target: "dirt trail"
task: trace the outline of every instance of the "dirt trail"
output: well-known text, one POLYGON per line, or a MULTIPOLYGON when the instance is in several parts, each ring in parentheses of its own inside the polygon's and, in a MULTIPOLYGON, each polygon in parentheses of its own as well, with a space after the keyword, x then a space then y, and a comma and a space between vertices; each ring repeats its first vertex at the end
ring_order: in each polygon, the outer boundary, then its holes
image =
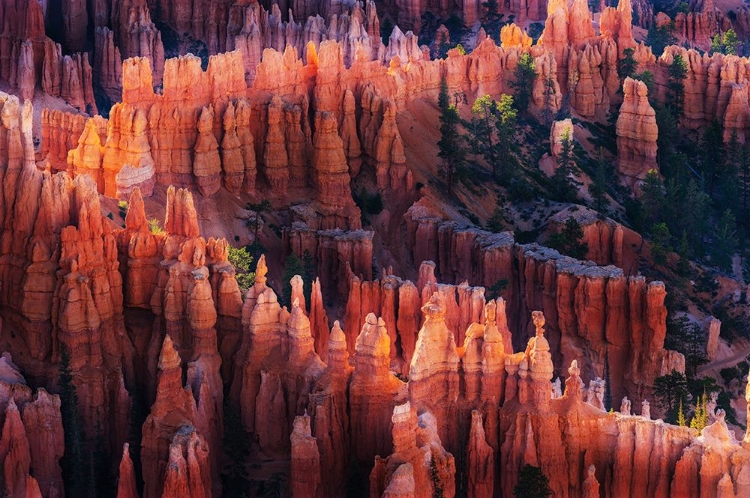
POLYGON ((750 353, 750 344, 737 353, 731 356, 724 358, 715 361, 701 366, 697 368, 696 373, 701 374, 709 370, 722 368, 734 365, 747 357, 750 353))

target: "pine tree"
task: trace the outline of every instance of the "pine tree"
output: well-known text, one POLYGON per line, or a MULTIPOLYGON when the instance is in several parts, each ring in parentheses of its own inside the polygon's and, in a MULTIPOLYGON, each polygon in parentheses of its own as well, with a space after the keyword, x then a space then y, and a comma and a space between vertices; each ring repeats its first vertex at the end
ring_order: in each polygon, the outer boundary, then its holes
POLYGON ((552 492, 549 486, 549 481, 540 468, 526 464, 519 474, 517 483, 512 492, 516 498, 547 498, 551 496, 552 492))
POLYGON ((648 171, 641 188, 641 203, 643 207, 645 220, 648 227, 660 222, 663 218, 663 211, 665 191, 664 185, 658 172, 652 169, 648 171))
POLYGON ((543 102, 542 115, 544 122, 546 126, 550 126, 552 121, 553 116, 552 107, 552 99, 555 93, 554 79, 549 75, 544 82, 544 98, 543 102))
POLYGON ((690 427, 700 432, 708 425, 709 419, 709 414, 707 408, 707 397, 705 391, 702 396, 700 396, 696 402, 695 410, 694 415, 690 423, 690 427))
POLYGON ((572 217, 568 217, 560 232, 552 235, 549 240, 547 245, 561 253, 577 259, 584 259, 588 252, 588 244, 583 241, 583 229, 577 220, 572 217))
POLYGON ((514 106, 514 100, 512 96, 503 94, 498 102, 494 105, 495 119, 495 126, 497 130, 497 166, 493 173, 496 179, 500 177, 504 180, 510 173, 508 166, 511 162, 515 139, 517 116, 517 112, 514 106))
POLYGON ((474 116, 472 119, 475 131, 474 136, 475 146, 475 150, 481 154, 489 164, 495 176, 497 170, 496 151, 496 142, 495 137, 497 128, 495 124, 496 115, 495 111, 497 104, 489 95, 486 94, 475 100, 471 110, 474 116))
POLYGON ((734 215, 730 209, 726 209, 720 219, 717 234, 717 239, 713 253, 714 261, 717 266, 726 272, 731 272, 732 266, 732 259, 738 248, 736 228, 736 220, 734 215))
POLYGON ((515 91, 515 99, 516 107, 521 113, 525 113, 528 109, 531 98, 531 92, 533 87, 533 83, 537 75, 533 58, 529 53, 524 53, 519 58, 515 73, 515 79, 511 84, 515 91))
POLYGON ((723 37, 723 47, 725 55, 737 55, 740 42, 739 38, 734 30, 730 28, 730 29, 726 31, 723 37))
POLYGON ((79 412, 79 405, 76 388, 70 363, 71 359, 68 348, 64 343, 60 343, 60 352, 58 386, 61 404, 61 413, 64 433, 65 451, 61 463, 65 484, 66 496, 85 496, 90 484, 90 469, 87 463, 82 421, 79 412))
POLYGON ((686 425, 686 421, 683 406, 683 402, 681 398, 680 400, 677 421, 678 426, 683 427, 687 426, 686 425))
POLYGON ((442 485, 437 467, 436 461, 434 455, 431 455, 430 468, 430 477, 433 488, 433 498, 444 498, 444 490, 442 485))
POLYGON ((561 137, 561 151, 557 159, 557 167, 554 172, 552 184, 552 192, 556 200, 563 202, 575 202, 577 198, 576 189, 570 178, 574 164, 574 145, 569 130, 566 130, 561 137))
POLYGON ((650 231, 651 239, 651 255, 655 263, 659 265, 664 265, 667 261, 667 254, 672 251, 671 242, 671 234, 666 224, 664 222, 653 225, 650 231))
POLYGON ((272 206, 268 199, 265 199, 258 203, 248 203, 246 209, 255 212, 255 216, 252 220, 248 220, 248 227, 253 229, 254 237, 251 247, 253 256, 257 259, 263 251, 263 248, 259 236, 262 219, 262 214, 271 210, 272 206))
POLYGON ((443 160, 444 170, 449 192, 452 192, 455 181, 456 173, 462 170, 465 159, 465 152, 462 138, 458 131, 460 120, 456 106, 450 104, 450 98, 448 92, 448 88, 446 78, 441 78, 440 92, 438 98, 438 105, 441 113, 440 118, 440 129, 441 137, 438 143, 439 150, 438 157, 443 160))
POLYGON ((309 303, 311 299, 312 285, 317 275, 317 270, 315 261, 309 250, 305 249, 302 256, 303 272, 304 287, 303 292, 307 303, 309 303))
POLYGON ((619 78, 623 80, 627 77, 631 77, 637 72, 638 62, 635 60, 634 55, 635 50, 632 48, 627 48, 623 50, 623 57, 618 61, 618 65, 617 69, 619 78))
POLYGON ((680 54, 675 54, 672 62, 668 68, 667 98, 666 103, 667 107, 672 109, 674 115, 678 118, 683 115, 684 107, 684 81, 687 77, 687 63, 680 54))
POLYGON ((603 213, 607 204, 607 189, 608 179, 609 163, 604 159, 601 147, 598 152, 598 156, 595 173, 592 183, 588 187, 589 192, 594 202, 594 207, 598 212, 603 213))

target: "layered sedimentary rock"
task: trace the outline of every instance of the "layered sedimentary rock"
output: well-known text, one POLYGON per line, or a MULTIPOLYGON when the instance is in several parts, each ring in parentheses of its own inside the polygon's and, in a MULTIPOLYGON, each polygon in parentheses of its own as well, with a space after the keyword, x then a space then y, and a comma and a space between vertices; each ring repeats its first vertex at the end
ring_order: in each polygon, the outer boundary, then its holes
POLYGON ((389 455, 392 451, 391 431, 392 431, 390 415, 400 396, 404 396, 405 385, 390 372, 390 339, 383 320, 370 313, 366 318, 355 345, 354 369, 349 388, 350 426, 353 457, 362 462, 371 461, 377 455, 389 455))
POLYGON ((45 496, 60 496, 63 492, 62 472, 59 463, 64 451, 59 397, 49 394, 43 389, 39 389, 34 395, 8 353, 3 353, 0 363, 0 389, 3 393, 0 398, 2 427, 2 435, 0 439, 0 460, 4 469, 3 489, 10 496, 28 496, 41 497, 43 490, 45 496), (32 472, 36 478, 30 478, 32 472))
POLYGON ((618 155, 617 168, 618 173, 624 177, 626 182, 632 185, 643 179, 651 169, 659 170, 656 162, 658 129, 654 110, 648 102, 648 91, 646 85, 642 82, 626 78, 623 87, 624 98, 616 125, 618 155))
POLYGON ((304 404, 315 382, 323 373, 325 366, 315 352, 310 320, 305 315, 296 299, 292 304, 291 313, 280 306, 273 290, 266 285, 265 268, 259 265, 260 271, 256 270, 256 282, 246 295, 242 310, 243 337, 236 346, 235 369, 231 392, 233 398, 239 402, 243 422, 247 430, 257 435, 263 452, 268 455, 284 455, 290 452, 289 436, 292 431, 293 419, 289 415, 296 414, 298 405, 304 404))
POLYGON ((313 138, 313 166, 315 173, 315 185, 317 193, 317 198, 323 218, 321 222, 323 229, 334 229, 338 228, 355 230, 361 228, 360 213, 351 196, 349 168, 344 151, 343 142, 338 134, 336 116, 331 112, 322 112, 316 118, 316 132, 313 138))
POLYGON ((429 412, 424 412, 418 417, 417 412, 410 402, 393 407, 392 426, 393 452, 386 458, 376 457, 374 467, 370 475, 370 493, 375 496, 401 496, 401 493, 418 498, 427 498, 435 495, 439 487, 445 497, 455 497, 455 458, 443 448, 437 435, 434 419, 429 412), (408 488, 413 480, 413 487, 410 494, 408 488))
POLYGON ((553 231, 559 232, 570 217, 575 219, 583 229, 583 241, 587 244, 588 251, 584 259, 591 261, 603 266, 613 265, 621 269, 626 276, 637 275, 641 256, 641 252, 644 247, 642 236, 634 231, 609 218, 604 218, 592 209, 580 208, 576 210, 566 209, 551 217, 550 222, 553 231))

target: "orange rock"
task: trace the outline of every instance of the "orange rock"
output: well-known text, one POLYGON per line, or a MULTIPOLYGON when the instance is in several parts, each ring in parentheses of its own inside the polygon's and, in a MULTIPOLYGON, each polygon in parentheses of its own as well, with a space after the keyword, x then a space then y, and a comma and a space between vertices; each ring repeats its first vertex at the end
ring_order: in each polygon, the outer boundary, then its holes
POLYGON ((382 496, 412 496, 416 498, 427 498, 434 495, 438 485, 443 488, 444 496, 455 496, 455 461, 452 455, 444 449, 438 436, 434 418, 429 412, 422 413, 417 419, 417 413, 409 401, 394 407, 392 418, 393 453, 384 460, 377 456, 374 468, 370 475, 370 488, 377 496, 378 490, 383 490, 382 496))
POLYGON ((228 105, 223 117, 223 122, 224 136, 221 143, 221 163, 224 174, 224 184, 227 189, 234 194, 238 195, 242 189, 245 179, 245 163, 243 155, 242 145, 237 133, 237 121, 235 115, 235 107, 231 101, 228 105))
POLYGON ((335 115, 328 112, 316 114, 316 131, 313 141, 313 167, 315 171, 314 183, 321 212, 325 218, 325 228, 357 229, 361 227, 359 208, 355 205, 351 195, 349 169, 343 147, 343 142, 339 136, 335 115))
POLYGON ((104 148, 97 132, 97 128, 95 120, 91 119, 87 121, 83 132, 78 140, 78 147, 68 153, 68 165, 73 171, 74 175, 80 175, 84 174, 89 175, 97 186, 98 192, 104 192, 104 179, 101 170, 102 160, 104 153, 104 148))
POLYGON ((390 356, 390 338, 382 320, 378 320, 374 314, 368 314, 356 342, 355 368, 350 385, 351 434, 355 457, 363 461, 368 461, 378 454, 391 454, 391 441, 390 437, 391 427, 390 419, 387 414, 391 413, 395 404, 394 396, 405 386, 389 372, 390 356))
POLYGON ((618 160, 617 165, 618 173, 626 177, 626 181, 632 185, 639 179, 643 179, 648 171, 652 169, 658 169, 656 162, 658 128, 656 124, 655 112, 648 102, 647 89, 643 82, 626 78, 623 88, 624 97, 617 123, 618 151, 618 160))
POLYGON ((268 106, 268 116, 267 114, 268 129, 263 150, 263 154, 264 174, 274 192, 281 196, 285 195, 288 187, 289 177, 289 168, 288 157, 284 143, 284 128, 282 122, 282 102, 278 96, 274 96, 268 106))
POLYGON ((522 29, 513 23, 502 26, 500 32, 501 46, 504 48, 517 47, 523 49, 527 49, 531 47, 532 43, 531 37, 522 29))
POLYGON ((198 137, 194 146, 194 155, 193 170, 200 193, 205 197, 211 196, 217 192, 221 185, 221 159, 218 151, 219 145, 213 133, 214 110, 210 105, 209 107, 203 107, 198 123, 198 137))

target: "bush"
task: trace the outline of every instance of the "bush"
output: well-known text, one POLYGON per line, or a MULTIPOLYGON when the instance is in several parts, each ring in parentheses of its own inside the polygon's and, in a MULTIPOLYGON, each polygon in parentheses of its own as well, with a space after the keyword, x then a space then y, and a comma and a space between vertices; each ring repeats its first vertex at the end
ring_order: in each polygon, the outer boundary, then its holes
POLYGON ((165 233, 165 230, 161 227, 158 219, 154 218, 149 220, 148 219, 148 223, 149 231, 153 234, 160 234, 165 233))

